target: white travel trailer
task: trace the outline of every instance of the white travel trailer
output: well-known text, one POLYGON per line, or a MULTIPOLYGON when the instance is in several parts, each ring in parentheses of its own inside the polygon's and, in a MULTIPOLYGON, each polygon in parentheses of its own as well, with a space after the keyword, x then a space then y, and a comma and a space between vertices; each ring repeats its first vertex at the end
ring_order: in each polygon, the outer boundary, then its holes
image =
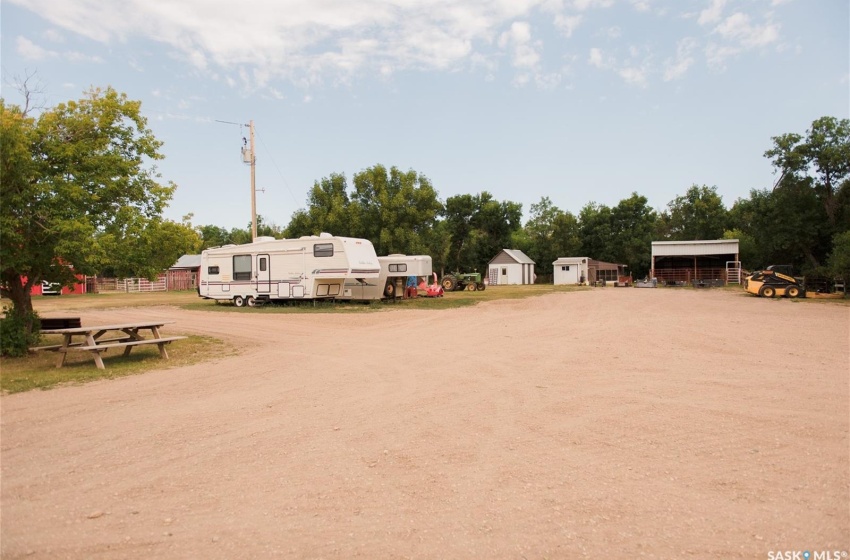
POLYGON ((296 239, 275 239, 271 237, 257 237, 253 243, 241 245, 230 245, 204 250, 201 255, 199 294, 202 298, 233 301, 236 306, 253 306, 259 303, 304 299, 332 299, 342 296, 346 281, 356 279, 378 279, 382 270, 371 241, 364 239, 337 237, 323 232, 320 236, 309 236, 296 239))
POLYGON ((379 277, 375 279, 359 278, 347 280, 345 284, 345 290, 341 299, 348 299, 358 301, 379 300, 385 298, 401 297, 409 277, 416 277, 417 286, 419 279, 423 277, 427 280, 433 274, 432 259, 429 255, 411 255, 393 254, 391 255, 377 257, 381 268, 379 277))

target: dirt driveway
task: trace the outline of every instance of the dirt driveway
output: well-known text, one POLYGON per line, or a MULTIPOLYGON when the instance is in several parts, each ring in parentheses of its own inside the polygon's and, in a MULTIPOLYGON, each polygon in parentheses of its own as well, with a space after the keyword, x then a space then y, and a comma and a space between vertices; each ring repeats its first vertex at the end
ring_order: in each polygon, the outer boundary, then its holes
POLYGON ((244 353, 193 366, 83 385, 2 397, 2 541, 2 558, 625 558, 767 558, 776 551, 840 551, 850 551, 850 306, 762 299, 726 291, 604 288, 444 311, 395 310, 381 313, 333 315, 262 315, 210 313, 161 307, 83 312, 85 324, 152 317, 177 320, 168 330, 213 335, 244 346, 244 353))

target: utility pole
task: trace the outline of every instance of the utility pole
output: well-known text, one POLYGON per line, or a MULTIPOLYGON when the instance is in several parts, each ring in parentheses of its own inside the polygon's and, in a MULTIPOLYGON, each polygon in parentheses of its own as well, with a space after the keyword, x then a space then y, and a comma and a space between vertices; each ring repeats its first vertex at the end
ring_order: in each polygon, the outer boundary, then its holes
POLYGON ((257 237, 256 199, 255 176, 256 168, 255 145, 254 125, 253 120, 249 120, 250 140, 250 153, 251 201, 252 227, 252 243, 257 237))
POLYGON ((256 165, 254 123, 251 119, 248 125, 228 121, 216 120, 216 122, 240 126, 240 131, 242 126, 249 126, 250 145, 245 147, 246 140, 243 136, 242 159, 243 163, 250 165, 251 171, 250 181, 251 197, 251 227, 252 243, 257 237, 256 199, 255 177, 256 165))

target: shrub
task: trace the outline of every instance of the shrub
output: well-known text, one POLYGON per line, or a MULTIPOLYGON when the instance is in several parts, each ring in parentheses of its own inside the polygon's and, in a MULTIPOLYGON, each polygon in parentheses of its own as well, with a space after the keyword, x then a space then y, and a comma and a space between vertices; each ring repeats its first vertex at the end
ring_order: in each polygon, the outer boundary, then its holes
POLYGON ((37 312, 32 312, 22 317, 15 313, 9 307, 4 307, 4 316, 0 321, 0 355, 11 357, 20 357, 26 355, 28 348, 37 344, 40 338, 40 324, 37 312), (31 329, 28 334, 27 323, 31 323, 31 329))

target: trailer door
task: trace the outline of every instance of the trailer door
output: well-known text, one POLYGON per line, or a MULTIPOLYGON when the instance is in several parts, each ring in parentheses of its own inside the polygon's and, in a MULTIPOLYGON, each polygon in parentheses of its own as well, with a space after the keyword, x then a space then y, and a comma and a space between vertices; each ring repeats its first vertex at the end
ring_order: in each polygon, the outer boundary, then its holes
POLYGON ((262 294, 267 294, 271 291, 270 268, 270 259, 268 254, 261 254, 257 256, 257 293, 262 294))

